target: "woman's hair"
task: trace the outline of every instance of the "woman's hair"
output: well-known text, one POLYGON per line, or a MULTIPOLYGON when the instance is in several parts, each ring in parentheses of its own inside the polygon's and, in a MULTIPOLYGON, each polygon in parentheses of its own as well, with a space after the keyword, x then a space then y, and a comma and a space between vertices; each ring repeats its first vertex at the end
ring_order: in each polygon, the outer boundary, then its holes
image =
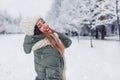
POLYGON ((64 53, 64 46, 61 40, 54 34, 53 35, 54 32, 54 30, 52 34, 48 33, 49 34, 44 34, 44 35, 49 41, 52 47, 60 52, 61 55, 65 54, 64 53))
POLYGON ((40 35, 42 33, 37 26, 36 24, 34 30, 34 35, 40 35))
MULTIPOLYGON (((53 34, 55 31, 51 29, 52 33, 42 33, 37 26, 38 25, 35 25, 34 34, 35 35, 44 35, 44 37, 46 37, 50 43, 53 48, 59 51, 62 56, 64 53, 64 46, 61 40, 54 34, 53 34)), ((39 20, 43 20, 44 22, 44 20, 40 18, 39 20)), ((59 36, 59 35, 58 34, 58 36, 59 36)))

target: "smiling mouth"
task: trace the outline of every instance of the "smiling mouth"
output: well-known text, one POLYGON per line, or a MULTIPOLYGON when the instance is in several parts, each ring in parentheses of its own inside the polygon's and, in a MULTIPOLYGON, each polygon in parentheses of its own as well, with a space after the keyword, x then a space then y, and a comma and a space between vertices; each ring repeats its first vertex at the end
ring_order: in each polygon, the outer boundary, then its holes
POLYGON ((45 32, 48 32, 49 30, 49 28, 45 29, 45 32))

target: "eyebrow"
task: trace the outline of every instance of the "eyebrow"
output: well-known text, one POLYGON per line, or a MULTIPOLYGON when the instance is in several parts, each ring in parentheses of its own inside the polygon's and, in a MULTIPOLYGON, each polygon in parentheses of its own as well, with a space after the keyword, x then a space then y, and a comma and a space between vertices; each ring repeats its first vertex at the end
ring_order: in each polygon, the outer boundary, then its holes
POLYGON ((45 21, 42 21, 42 23, 45 23, 45 21))

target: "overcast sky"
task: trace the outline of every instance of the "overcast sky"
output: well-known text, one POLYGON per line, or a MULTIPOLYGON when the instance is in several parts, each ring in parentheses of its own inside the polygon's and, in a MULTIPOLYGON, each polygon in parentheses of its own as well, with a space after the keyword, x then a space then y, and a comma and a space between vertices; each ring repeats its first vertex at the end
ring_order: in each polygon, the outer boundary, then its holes
POLYGON ((44 18, 46 14, 51 7, 51 5, 53 1, 54 0, 0 0, 0 10, 7 10, 7 12, 11 15, 15 17, 18 17, 20 13, 21 14, 22 14, 23 17, 27 16, 42 15, 44 18))

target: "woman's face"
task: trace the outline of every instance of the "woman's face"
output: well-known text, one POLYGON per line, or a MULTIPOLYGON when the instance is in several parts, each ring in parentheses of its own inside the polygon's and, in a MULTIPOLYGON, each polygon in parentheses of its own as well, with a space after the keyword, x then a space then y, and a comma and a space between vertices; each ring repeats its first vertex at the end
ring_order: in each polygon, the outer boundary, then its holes
POLYGON ((37 25, 37 26, 41 32, 46 33, 50 32, 50 29, 46 22, 42 20, 39 20, 36 25, 37 25))

